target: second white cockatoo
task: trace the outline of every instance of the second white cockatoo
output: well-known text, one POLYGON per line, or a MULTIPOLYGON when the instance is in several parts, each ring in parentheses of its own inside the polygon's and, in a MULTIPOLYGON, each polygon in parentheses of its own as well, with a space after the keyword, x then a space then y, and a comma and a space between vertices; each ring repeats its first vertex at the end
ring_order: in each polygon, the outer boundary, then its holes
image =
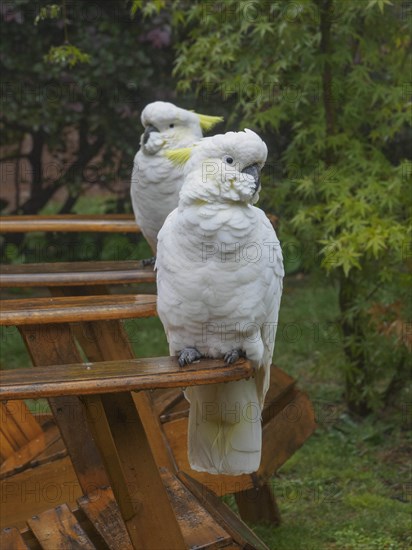
POLYGON ((158 236, 157 260, 158 312, 167 336, 171 355, 176 355, 182 367, 203 357, 222 358, 229 364, 243 356, 251 361, 255 369, 255 377, 248 380, 186 388, 185 394, 190 403, 188 434, 188 455, 192 469, 217 474, 239 475, 256 471, 260 464, 262 440, 261 413, 268 388, 284 271, 280 245, 274 230, 264 212, 255 206, 260 188, 260 173, 267 156, 267 146, 255 132, 246 130, 205 138, 192 147, 169 153, 169 158, 185 166, 185 180, 180 193, 179 205, 168 217, 158 236))
POLYGON ((131 182, 131 198, 136 221, 155 255, 156 253, 157 235, 167 216, 178 204, 179 193, 183 182, 183 172, 182 167, 172 163, 164 154, 170 150, 190 146, 195 142, 202 138, 202 130, 207 131, 224 118, 200 114, 180 108, 169 102, 157 101, 147 105, 143 110, 141 116, 141 120, 145 132, 141 135, 140 148, 135 156, 131 182))

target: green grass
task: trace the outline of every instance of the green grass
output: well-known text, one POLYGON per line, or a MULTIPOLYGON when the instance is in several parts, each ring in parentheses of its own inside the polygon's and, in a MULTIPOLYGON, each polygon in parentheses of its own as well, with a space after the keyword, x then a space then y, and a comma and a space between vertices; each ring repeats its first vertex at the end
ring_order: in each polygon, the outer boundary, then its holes
MULTIPOLYGON (((406 392, 403 402, 390 411, 356 422, 347 415, 342 397, 343 381, 339 365, 343 361, 340 339, 335 327, 338 311, 336 290, 329 284, 311 277, 287 277, 279 322, 275 354, 275 363, 298 380, 300 387, 308 393, 314 405, 319 427, 315 433, 295 455, 285 464, 271 481, 282 515, 282 525, 276 529, 267 525, 254 526, 255 531, 272 548, 278 550, 404 550, 412 548, 412 536, 410 532, 412 486, 408 461, 412 446, 408 441, 407 422, 410 417, 410 397, 406 392)), ((142 319, 126 323, 130 340, 137 355, 142 357, 168 354, 168 347, 159 319, 142 319)), ((16 368, 30 363, 15 329, 3 329, 1 341, 1 364, 3 368, 16 368)), ((235 507, 233 498, 228 501, 235 507)))

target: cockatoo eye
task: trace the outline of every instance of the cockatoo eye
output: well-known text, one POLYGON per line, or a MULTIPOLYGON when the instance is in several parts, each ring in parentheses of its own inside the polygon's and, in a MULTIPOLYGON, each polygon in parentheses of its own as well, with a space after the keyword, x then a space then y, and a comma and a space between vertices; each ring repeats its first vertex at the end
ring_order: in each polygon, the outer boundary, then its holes
POLYGON ((169 126, 169 128, 174 128, 175 124, 174 126, 174 123, 171 123, 169 126))
POLYGON ((233 164, 234 160, 232 157, 226 155, 223 159, 225 163, 229 164, 229 165, 233 164))

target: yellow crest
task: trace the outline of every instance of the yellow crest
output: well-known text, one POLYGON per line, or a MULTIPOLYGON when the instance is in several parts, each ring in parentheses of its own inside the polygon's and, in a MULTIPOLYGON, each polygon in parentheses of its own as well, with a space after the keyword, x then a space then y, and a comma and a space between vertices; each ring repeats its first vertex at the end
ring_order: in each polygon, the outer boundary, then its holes
POLYGON ((179 166, 183 166, 189 159, 192 151, 192 147, 185 147, 187 148, 182 148, 170 150, 165 152, 165 156, 174 164, 179 166))
POLYGON ((224 120, 225 119, 221 116, 217 116, 205 115, 197 113, 194 113, 198 116, 202 130, 204 131, 208 131, 212 129, 215 125, 224 120))

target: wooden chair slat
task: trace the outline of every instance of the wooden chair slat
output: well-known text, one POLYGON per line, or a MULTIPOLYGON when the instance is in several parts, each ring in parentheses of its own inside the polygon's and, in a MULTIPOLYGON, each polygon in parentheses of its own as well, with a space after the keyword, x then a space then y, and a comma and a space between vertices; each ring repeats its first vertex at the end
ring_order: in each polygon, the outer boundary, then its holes
POLYGON ((1 428, 0 429, 0 457, 1 461, 3 461, 13 454, 14 454, 15 450, 15 449, 10 441, 7 436, 1 428))
POLYGON ((144 428, 130 393, 123 392, 111 395, 95 396, 91 402, 86 398, 87 407, 91 429, 100 449, 111 483, 111 485, 133 544, 138 548, 157 548, 161 550, 168 550, 172 548, 185 548, 183 537, 159 473, 159 469, 153 457, 144 428))
MULTIPOLYGON (((29 440, 24 434, 22 430, 19 427, 18 423, 12 414, 8 414, 8 408, 6 403, 0 403, 1 411, 1 431, 6 435, 8 440, 15 449, 18 449, 27 443, 29 440)), ((21 418, 20 422, 22 425, 24 421, 21 418)))
POLYGON ((78 504, 93 525, 111 550, 134 550, 125 525, 121 516, 111 488, 106 488, 99 488, 94 496, 83 496, 78 499, 78 504))
MULTIPOLYGON (((102 462, 101 457, 88 427, 85 410, 77 394, 63 397, 49 397, 49 404, 55 420, 58 426, 69 453, 81 487, 85 493, 96 487, 109 485, 109 481, 102 462)), ((58 332, 54 331, 55 326, 46 325, 22 326, 18 328, 21 333, 32 360, 33 365, 37 368, 30 369, 33 377, 39 365, 51 371, 51 365, 69 363, 78 363, 83 360, 73 339, 69 324, 58 325, 58 332)))
POLYGON ((100 262, 65 262, 41 264, 29 264, 7 265, 2 266, 0 276, 0 288, 19 287, 28 287, 77 286, 104 284, 121 284, 148 283, 155 282, 156 276, 152 266, 144 267, 140 261, 128 261, 110 262, 102 261, 100 262))
POLYGON ((66 504, 63 504, 53 509, 48 510, 40 514, 29 519, 27 523, 44 550, 73 550, 73 548, 81 548, 85 550, 96 550, 96 548, 82 528, 66 504))
POLYGON ((54 424, 51 424, 49 428, 28 442, 7 458, 0 466, 0 477, 3 478, 11 475, 16 472, 21 470, 25 466, 30 464, 32 466, 41 463, 40 455, 45 452, 48 447, 60 440, 60 434, 57 428, 54 424))
POLYGON ((34 369, 20 369, 4 371, 0 371, 0 400, 17 399, 110 393, 122 391, 140 390, 166 387, 182 387, 239 380, 253 375, 253 369, 249 361, 241 360, 228 366, 223 360, 204 359, 183 369, 178 364, 176 358, 168 357, 160 358, 137 359, 125 361, 112 361, 97 363, 81 363, 75 364, 38 367, 34 369))
POLYGON ((13 477, 0 480, 0 489, 2 496, 0 527, 7 527, 12 525, 20 529, 26 527, 26 520, 34 514, 38 514, 59 504, 68 503, 70 507, 77 506, 76 499, 83 494, 79 484, 69 456, 40 465, 34 468, 29 468, 17 473, 13 477))
POLYGON ((22 537, 21 536, 19 531, 14 527, 10 528, 6 528, 1 531, 0 536, 0 547, 4 550, 29 550, 22 537))
POLYGON ((201 505, 212 514, 215 518, 233 538, 234 542, 240 545, 242 549, 249 550, 270 550, 247 525, 222 502, 208 487, 201 484, 190 476, 183 472, 179 472, 178 477, 196 498, 201 505))
POLYGON ((74 215, 35 216, 3 216, 0 221, 0 232, 5 233, 52 232, 116 232, 140 232, 133 216, 128 214, 82 215, 74 215))
POLYGON ((281 522, 281 514, 272 490, 271 491, 270 483, 264 483, 263 485, 246 490, 238 492, 234 494, 239 513, 242 519, 247 517, 247 522, 254 524, 265 522, 272 525, 279 525, 281 522))
POLYGON ((313 408, 306 394, 300 391, 296 391, 292 400, 288 402, 284 409, 278 414, 272 418, 263 426, 262 441, 263 439, 261 464, 257 473, 257 478, 263 480, 267 479, 298 450, 313 432, 316 427, 313 408))
POLYGON ((166 390, 157 390, 153 392, 152 397, 154 406, 159 417, 173 411, 175 406, 183 401, 187 402, 182 392, 175 389, 170 389, 166 390))
POLYGON ((225 546, 233 541, 228 532, 222 527, 200 503, 178 478, 167 471, 162 471, 162 478, 178 520, 186 544, 188 548, 210 548, 212 543, 218 541, 219 546, 212 545, 214 547, 225 546))
MULTIPOLYGON (((46 444, 45 449, 41 453, 31 460, 30 467, 36 467, 45 463, 53 461, 67 456, 67 450, 58 430, 56 426, 54 425, 56 432, 56 439, 46 444)), ((47 431, 46 434, 47 437, 47 431)))
POLYGON ((35 324, 60 323, 70 322, 91 321, 99 319, 111 319, 142 318, 156 315, 156 296, 148 295, 106 295, 102 296, 59 297, 7 300, 1 300, 0 305, 0 325, 12 325, 17 326, 35 324))
POLYGON ((1 413, 1 421, 3 425, 8 426, 9 422, 12 422, 16 424, 23 434, 26 442, 30 441, 37 436, 42 434, 42 429, 28 408, 25 402, 17 400, 18 401, 10 401, 5 404, 2 404, 1 413))

